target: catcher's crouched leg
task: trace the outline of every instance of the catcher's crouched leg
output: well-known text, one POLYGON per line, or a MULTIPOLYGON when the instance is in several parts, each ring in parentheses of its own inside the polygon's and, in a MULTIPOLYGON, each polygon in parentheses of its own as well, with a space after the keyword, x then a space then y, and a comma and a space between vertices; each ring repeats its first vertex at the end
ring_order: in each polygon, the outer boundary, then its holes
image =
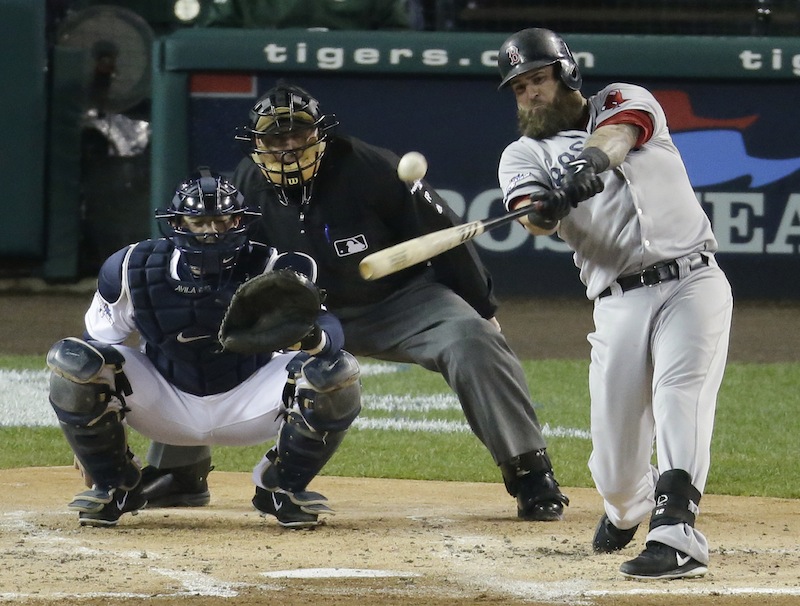
POLYGON ((297 528, 310 527, 319 524, 319 515, 334 513, 326 504, 327 499, 319 493, 307 491, 306 487, 330 459, 341 443, 349 427, 359 414, 361 407, 360 371, 356 359, 349 353, 343 351, 330 358, 311 357, 302 353, 295 357, 287 368, 289 375, 288 388, 294 391, 294 397, 274 446, 254 470, 253 479, 257 486, 252 503, 261 513, 274 515, 282 526, 297 528))
POLYGON ((520 519, 531 521, 559 521, 563 519, 563 507, 569 504, 569 499, 561 493, 558 483, 555 479, 551 463, 545 449, 522 454, 500 465, 501 470, 507 490, 517 501, 517 512, 520 519))
POLYGON ((69 505, 70 509, 78 511, 81 525, 114 526, 123 513, 138 511, 147 503, 141 495, 140 481, 141 472, 128 448, 125 428, 122 422, 124 411, 120 389, 126 382, 121 371, 125 359, 113 347, 97 343, 91 343, 75 338, 58 341, 48 352, 47 363, 52 372, 50 379, 49 400, 59 420, 60 426, 82 469, 92 480, 92 488, 77 495, 69 505))

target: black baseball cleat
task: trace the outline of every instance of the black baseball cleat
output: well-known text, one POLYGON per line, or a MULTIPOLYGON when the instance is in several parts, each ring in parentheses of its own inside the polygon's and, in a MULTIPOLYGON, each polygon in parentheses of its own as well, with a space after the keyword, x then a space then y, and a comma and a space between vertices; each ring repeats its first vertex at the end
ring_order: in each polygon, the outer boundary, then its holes
POLYGON ((662 543, 654 541, 647 541, 645 550, 637 557, 622 564, 620 568, 622 575, 629 578, 644 579, 664 579, 695 578, 704 576, 707 572, 707 566, 703 564, 686 554, 662 543))
POLYGON ((190 507, 201 507, 209 504, 211 498, 207 478, 209 474, 213 469, 210 458, 189 466, 163 469, 149 465, 142 469, 142 478, 141 483, 143 494, 148 503, 147 508, 190 507))
POLYGON ((263 516, 270 515, 274 516, 280 525, 287 528, 301 529, 314 527, 322 523, 318 515, 336 513, 326 505, 327 498, 318 493, 306 491, 294 493, 283 491, 271 491, 256 487, 255 495, 252 500, 252 504, 263 516))
POLYGON ((528 521, 563 521, 564 506, 569 504, 569 499, 561 493, 558 483, 555 479, 552 472, 540 473, 531 472, 530 474, 519 479, 517 498, 517 514, 519 518, 528 521))
POLYGON ((77 495, 68 506, 71 509, 79 512, 79 522, 81 526, 111 527, 116 526, 121 516, 126 513, 137 515, 139 510, 145 507, 147 502, 142 493, 141 486, 137 487, 130 491, 119 489, 105 490, 94 488, 77 495))
POLYGON ((638 524, 632 528, 624 530, 620 529, 611 523, 607 515, 603 514, 596 528, 592 544, 595 553, 610 553, 621 550, 631 542, 638 528, 638 524))

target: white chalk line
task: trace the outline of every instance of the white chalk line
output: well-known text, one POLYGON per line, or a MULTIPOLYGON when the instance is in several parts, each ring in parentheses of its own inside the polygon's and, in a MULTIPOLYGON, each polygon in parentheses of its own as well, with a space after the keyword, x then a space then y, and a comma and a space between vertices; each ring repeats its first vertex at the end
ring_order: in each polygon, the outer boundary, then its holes
POLYGON ((417 577, 422 576, 420 573, 401 571, 370 569, 330 568, 306 568, 304 569, 295 569, 265 572, 260 573, 260 575, 268 578, 289 579, 287 578, 298 579, 343 578, 393 578, 398 577, 402 578, 417 577))
MULTIPOLYGON (((382 431, 408 431, 447 434, 472 432, 465 420, 415 418, 406 415, 422 415, 460 410, 460 404, 454 394, 435 394, 422 396, 366 395, 363 399, 363 413, 352 425, 356 429, 382 431), (369 416, 371 412, 384 413, 392 416, 369 416)), ((49 372, 45 370, 0 370, 0 397, 2 401, 0 408, 0 426, 58 427, 57 420, 48 402, 49 372)), ((589 440, 591 436, 587 430, 557 426, 553 428, 546 424, 542 428, 545 437, 558 437, 589 440)), ((407 365, 378 363, 374 364, 362 364, 362 374, 373 375, 402 371, 407 365)))

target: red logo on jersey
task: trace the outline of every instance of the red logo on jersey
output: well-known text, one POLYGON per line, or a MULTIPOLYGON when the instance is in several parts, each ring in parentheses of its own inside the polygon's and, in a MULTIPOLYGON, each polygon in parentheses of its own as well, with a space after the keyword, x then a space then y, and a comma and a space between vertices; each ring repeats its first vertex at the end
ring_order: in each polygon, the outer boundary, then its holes
POLYGON ((625 101, 620 91, 618 90, 613 90, 607 95, 602 108, 604 110, 609 110, 621 106, 625 101))
POLYGON ((522 59, 518 47, 513 45, 508 47, 507 51, 506 51, 510 65, 514 66, 522 62, 522 59))

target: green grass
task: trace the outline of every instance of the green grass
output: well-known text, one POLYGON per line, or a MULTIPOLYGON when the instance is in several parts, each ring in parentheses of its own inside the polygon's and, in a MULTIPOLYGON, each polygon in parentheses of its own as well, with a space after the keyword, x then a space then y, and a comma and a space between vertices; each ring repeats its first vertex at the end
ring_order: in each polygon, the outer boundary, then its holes
MULTIPOLYGON (((712 464, 706 492, 715 494, 748 495, 800 498, 800 487, 795 480, 796 473, 786 473, 800 461, 800 390, 800 364, 729 364, 720 395, 712 451, 712 464)), ((325 469, 325 475, 489 482, 500 482, 499 473, 487 451, 471 433, 442 433, 352 429, 338 452, 325 469)), ((525 361, 524 365, 541 423, 554 427, 589 430, 588 362, 569 360, 525 361)), ((71 453, 57 428, 1 427, 0 468, 72 464, 71 453)), ((439 375, 409 365, 400 372, 366 376, 363 381, 365 396, 409 396, 417 398, 452 393, 439 375)), ((550 437, 548 449, 555 464, 560 483, 565 486, 592 487, 587 462, 591 449, 590 440, 573 437, 550 437)), ((214 464, 218 470, 249 471, 265 450, 265 446, 214 448, 214 464)), ((361 418, 403 417, 408 419, 464 422, 459 410, 410 411, 396 412, 365 409, 361 418)), ((42 369, 43 360, 41 356, 0 357, 0 369, 42 369)), ((142 457, 146 452, 148 441, 131 431, 131 446, 142 457)))
POLYGON ((30 355, 20 356, 4 355, 0 355, 0 369, 13 370, 37 370, 46 368, 45 356, 43 355, 38 356, 30 355))

